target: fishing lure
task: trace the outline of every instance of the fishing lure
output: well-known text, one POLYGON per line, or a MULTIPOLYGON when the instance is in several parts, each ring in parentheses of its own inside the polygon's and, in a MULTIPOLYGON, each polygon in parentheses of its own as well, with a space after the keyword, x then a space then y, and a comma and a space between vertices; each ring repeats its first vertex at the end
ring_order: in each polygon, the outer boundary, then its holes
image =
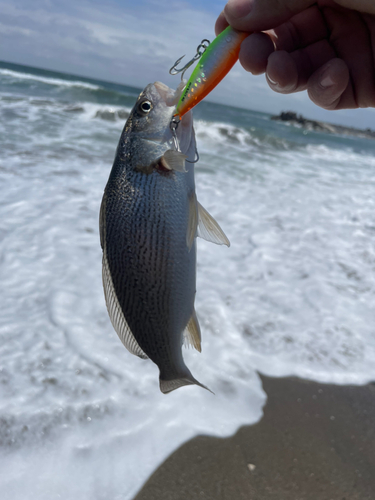
POLYGON ((193 64, 196 60, 200 59, 185 87, 177 104, 173 120, 174 123, 178 123, 181 117, 207 96, 220 82, 231 69, 238 59, 241 43, 250 33, 242 32, 236 30, 229 25, 221 34, 216 37, 211 44, 208 40, 203 40, 197 49, 197 54, 181 69, 176 68, 182 58, 178 59, 170 71, 171 74, 176 74, 182 72, 182 77, 187 68, 193 64))

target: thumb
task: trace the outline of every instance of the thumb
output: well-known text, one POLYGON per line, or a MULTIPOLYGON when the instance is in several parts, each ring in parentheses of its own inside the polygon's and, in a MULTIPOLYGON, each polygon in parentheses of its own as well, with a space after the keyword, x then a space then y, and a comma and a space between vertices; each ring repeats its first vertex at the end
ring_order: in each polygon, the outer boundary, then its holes
POLYGON ((224 9, 224 14, 229 24, 239 30, 248 32, 269 30, 275 28, 296 14, 304 10, 314 4, 316 0, 229 0, 224 9))

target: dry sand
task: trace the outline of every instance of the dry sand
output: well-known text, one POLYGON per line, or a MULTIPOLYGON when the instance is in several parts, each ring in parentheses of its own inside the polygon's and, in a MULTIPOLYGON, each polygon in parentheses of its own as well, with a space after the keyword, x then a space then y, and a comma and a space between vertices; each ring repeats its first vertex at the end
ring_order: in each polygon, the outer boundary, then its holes
POLYGON ((360 387, 327 385, 294 378, 275 379, 262 376, 263 387, 268 396, 263 418, 257 424, 240 428, 234 436, 224 439, 205 436, 199 436, 186 443, 169 457, 154 473, 136 496, 134 500, 296 500, 375 500, 375 383, 360 387))

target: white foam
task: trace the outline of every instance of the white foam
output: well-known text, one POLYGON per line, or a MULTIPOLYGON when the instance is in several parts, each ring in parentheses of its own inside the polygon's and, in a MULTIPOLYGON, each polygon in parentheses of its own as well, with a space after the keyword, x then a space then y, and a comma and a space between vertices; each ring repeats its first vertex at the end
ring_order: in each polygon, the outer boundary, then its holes
POLYGON ((123 123, 92 118, 102 106, 80 102, 82 113, 67 113, 57 101, 40 105, 19 101, 2 107, 9 118, 0 122, 1 157, 0 162, 1 203, 0 208, 0 377, 2 392, 0 399, 0 437, 5 444, 0 454, 0 490, 4 498, 72 499, 106 498, 131 499, 151 472, 180 444, 198 434, 229 436, 240 426, 256 422, 261 416, 265 399, 256 370, 274 376, 297 375, 326 382, 363 383, 375 378, 374 299, 375 228, 373 223, 375 175, 373 155, 327 144, 298 146, 254 132, 218 123, 211 125, 198 122, 197 135, 200 158, 196 178, 198 199, 220 223, 232 243, 229 249, 199 240, 196 306, 203 336, 202 354, 185 349, 185 360, 195 377, 213 390, 216 397, 198 387, 185 387, 165 397, 159 392, 157 367, 127 353, 111 326, 105 307, 101 281, 101 254, 98 231, 98 211, 123 123))
POLYGON ((15 71, 7 69, 0 69, 0 74, 6 76, 11 77, 15 79, 26 80, 32 80, 50 85, 60 86, 67 87, 80 87, 93 90, 97 90, 100 89, 100 86, 77 80, 66 80, 55 78, 48 77, 44 77, 37 75, 15 71))

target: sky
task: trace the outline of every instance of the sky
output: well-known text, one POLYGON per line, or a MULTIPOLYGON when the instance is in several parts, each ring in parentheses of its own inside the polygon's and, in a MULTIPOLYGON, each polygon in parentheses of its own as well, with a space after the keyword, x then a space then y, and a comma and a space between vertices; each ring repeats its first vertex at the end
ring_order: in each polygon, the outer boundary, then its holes
MULTIPOLYGON (((214 23, 225 4, 224 0, 130 0, 11 0, 0 0, 0 60, 71 73, 143 88, 150 82, 160 80, 172 87, 176 87, 178 77, 169 76, 168 71, 178 57, 186 53, 186 59, 193 56, 201 40, 205 38, 214 39, 214 23)), ((284 110, 292 110, 310 118, 364 128, 375 128, 375 109, 332 111, 322 110, 309 101, 306 92, 285 96, 271 91, 263 76, 254 76, 245 72, 238 63, 208 98, 212 101, 277 114, 284 110)))

